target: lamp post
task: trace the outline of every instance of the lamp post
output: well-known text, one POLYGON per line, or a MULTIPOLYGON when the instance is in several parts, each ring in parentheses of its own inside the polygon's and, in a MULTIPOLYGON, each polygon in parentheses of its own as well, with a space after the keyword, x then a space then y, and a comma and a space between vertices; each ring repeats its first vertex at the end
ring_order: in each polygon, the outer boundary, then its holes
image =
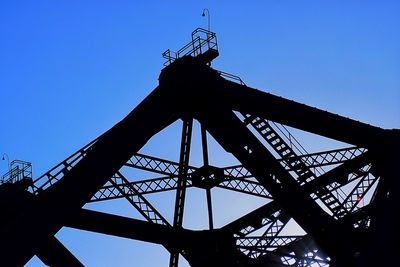
POLYGON ((2 160, 6 160, 7 158, 7 160, 8 166, 7 164, 8 167, 8 171, 10 171, 10 165, 9 156, 5 153, 3 153, 2 160))
POLYGON ((204 17, 206 12, 207 12, 208 20, 208 31, 210 31, 210 13, 208 9, 206 8, 204 8, 202 14, 203 18, 204 17))

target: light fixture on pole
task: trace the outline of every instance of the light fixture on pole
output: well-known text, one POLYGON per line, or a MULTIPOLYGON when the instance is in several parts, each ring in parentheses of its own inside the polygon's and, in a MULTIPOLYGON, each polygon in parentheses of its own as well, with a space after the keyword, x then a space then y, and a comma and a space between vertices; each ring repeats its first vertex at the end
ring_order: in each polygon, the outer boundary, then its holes
POLYGON ((204 8, 202 14, 203 18, 206 14, 205 14, 207 11, 208 19, 208 31, 210 31, 210 13, 208 9, 206 8, 204 8))
POLYGON ((6 160, 7 158, 7 160, 8 166, 7 164, 8 168, 8 172, 10 169, 10 165, 9 156, 5 153, 3 153, 2 160, 6 160))

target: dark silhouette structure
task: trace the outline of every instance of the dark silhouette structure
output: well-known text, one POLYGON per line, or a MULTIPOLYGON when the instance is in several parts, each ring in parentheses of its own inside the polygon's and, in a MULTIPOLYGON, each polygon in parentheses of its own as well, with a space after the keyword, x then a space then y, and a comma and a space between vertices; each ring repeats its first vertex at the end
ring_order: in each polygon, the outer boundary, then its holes
POLYGON ((191 42, 175 53, 168 50, 162 55, 168 60, 159 77, 159 86, 119 123, 40 177, 32 181, 29 177, 15 180, 4 179, 0 187, 0 257, 2 266, 22 266, 36 255, 49 266, 83 266, 53 235, 64 226, 117 236, 161 244, 171 253, 170 266, 177 266, 179 253, 194 267, 215 266, 263 266, 267 267, 300 266, 392 266, 397 263, 399 231, 397 227, 400 191, 398 169, 400 145, 400 130, 385 130, 247 87, 240 78, 211 68, 210 62, 219 55, 215 34, 199 28, 193 33, 191 42), (216 187, 266 198, 267 204, 220 228, 213 228, 211 190, 216 187), (142 146, 156 134, 177 120, 183 120, 179 163, 138 153, 142 146), (182 228, 186 190, 189 186, 206 190, 209 215, 209 229, 198 231, 182 228), (284 125, 350 144, 347 148, 309 153, 295 140, 284 125), (145 221, 84 209, 86 203, 125 197, 144 217, 145 221), (213 167, 208 159, 206 131, 227 151, 240 160, 241 166, 213 167), (175 213, 171 223, 146 200, 146 194, 176 189, 175 213), (189 165, 193 119, 200 123, 203 149, 203 166, 197 167, 189 165), (122 170, 135 168, 156 173, 160 178, 131 181, 122 170), (292 218, 306 231, 306 235, 284 236, 282 230, 292 218))

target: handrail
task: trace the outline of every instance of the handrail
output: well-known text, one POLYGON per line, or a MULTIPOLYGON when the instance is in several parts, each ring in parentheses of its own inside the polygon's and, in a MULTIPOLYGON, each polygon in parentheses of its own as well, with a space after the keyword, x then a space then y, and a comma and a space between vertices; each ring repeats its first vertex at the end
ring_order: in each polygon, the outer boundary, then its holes
POLYGON ((85 156, 94 143, 98 142, 98 138, 92 141, 88 144, 74 153, 42 175, 33 181, 33 192, 36 193, 39 191, 44 190, 58 181, 62 178, 67 171, 68 171, 78 162, 85 156))
POLYGON ((218 70, 217 71, 221 76, 229 79, 230 80, 240 84, 246 86, 246 85, 242 79, 239 76, 232 74, 222 71, 218 70))
POLYGON ((26 178, 31 179, 32 179, 32 164, 29 162, 24 161, 20 160, 13 160, 10 164, 10 169, 7 173, 2 176, 1 175, 0 184, 11 183, 15 183, 22 180, 26 178))
POLYGON ((192 50, 190 50, 184 54, 183 53, 184 57, 186 55, 190 55, 192 52, 193 50, 194 52, 197 47, 194 46, 194 44, 198 41, 200 41, 200 37, 196 37, 196 38, 192 40, 192 41, 188 43, 180 49, 178 51, 176 54, 178 55, 178 59, 180 55, 187 49, 192 46, 193 47, 192 50))
POLYGON ((218 52, 218 46, 216 37, 216 33, 200 28, 196 28, 192 33, 192 40, 186 44, 176 52, 174 52, 168 49, 162 53, 162 57, 168 60, 162 65, 167 66, 177 59, 184 56, 191 56, 195 57, 204 53, 209 50, 213 50, 218 52), (200 36, 199 34, 205 34, 205 37, 200 36), (171 56, 171 54, 172 53, 175 55, 171 56), (204 46, 206 49, 203 50, 204 46))
POLYGON ((168 60, 164 63, 164 67, 165 66, 173 62, 177 57, 176 53, 172 51, 169 49, 167 49, 167 50, 163 52, 162 57, 168 60), (174 56, 171 56, 171 52, 174 53, 174 56))

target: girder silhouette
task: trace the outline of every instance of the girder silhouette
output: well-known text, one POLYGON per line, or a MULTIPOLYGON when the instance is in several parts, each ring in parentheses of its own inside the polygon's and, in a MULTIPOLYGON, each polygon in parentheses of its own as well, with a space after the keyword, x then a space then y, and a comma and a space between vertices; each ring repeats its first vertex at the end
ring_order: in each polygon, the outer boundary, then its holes
POLYGON ((170 266, 178 266, 179 253, 193 266, 389 266, 397 261, 398 248, 390 244, 388 236, 399 236, 396 215, 400 196, 396 165, 399 161, 400 137, 399 130, 386 130, 266 93, 224 78, 224 73, 211 68, 203 53, 197 56, 184 56, 175 60, 161 71, 158 87, 122 120, 109 130, 28 185, 20 182, 2 184, 0 188, 1 214, 0 229, 1 233, 0 256, 3 266, 23 266, 35 255, 50 266, 83 266, 54 236, 63 226, 159 244, 171 253, 170 266), (210 189, 216 187, 264 198, 268 203, 219 228, 214 228, 210 189), (177 120, 183 121, 179 162, 142 154, 138 151, 155 135, 177 120), (185 193, 188 186, 206 189, 209 215, 209 229, 194 231, 183 227, 185 193), (301 153, 302 148, 292 142, 292 136, 279 131, 281 124, 350 144, 350 147, 312 153, 301 153), (83 209, 86 203, 113 199, 126 198, 139 212, 146 221, 83 209), (206 131, 226 150, 239 160, 242 165, 213 167, 208 159, 206 131), (146 199, 146 194, 176 190, 175 212, 171 223, 146 199), (189 161, 193 119, 201 123, 203 154, 203 167, 191 166, 189 161), (133 168, 153 173, 159 177, 132 181, 130 177, 122 172, 121 168, 133 168), (283 235, 283 230, 292 219, 303 228, 307 235, 283 235), (366 205, 360 202, 369 192, 372 196, 366 205))

